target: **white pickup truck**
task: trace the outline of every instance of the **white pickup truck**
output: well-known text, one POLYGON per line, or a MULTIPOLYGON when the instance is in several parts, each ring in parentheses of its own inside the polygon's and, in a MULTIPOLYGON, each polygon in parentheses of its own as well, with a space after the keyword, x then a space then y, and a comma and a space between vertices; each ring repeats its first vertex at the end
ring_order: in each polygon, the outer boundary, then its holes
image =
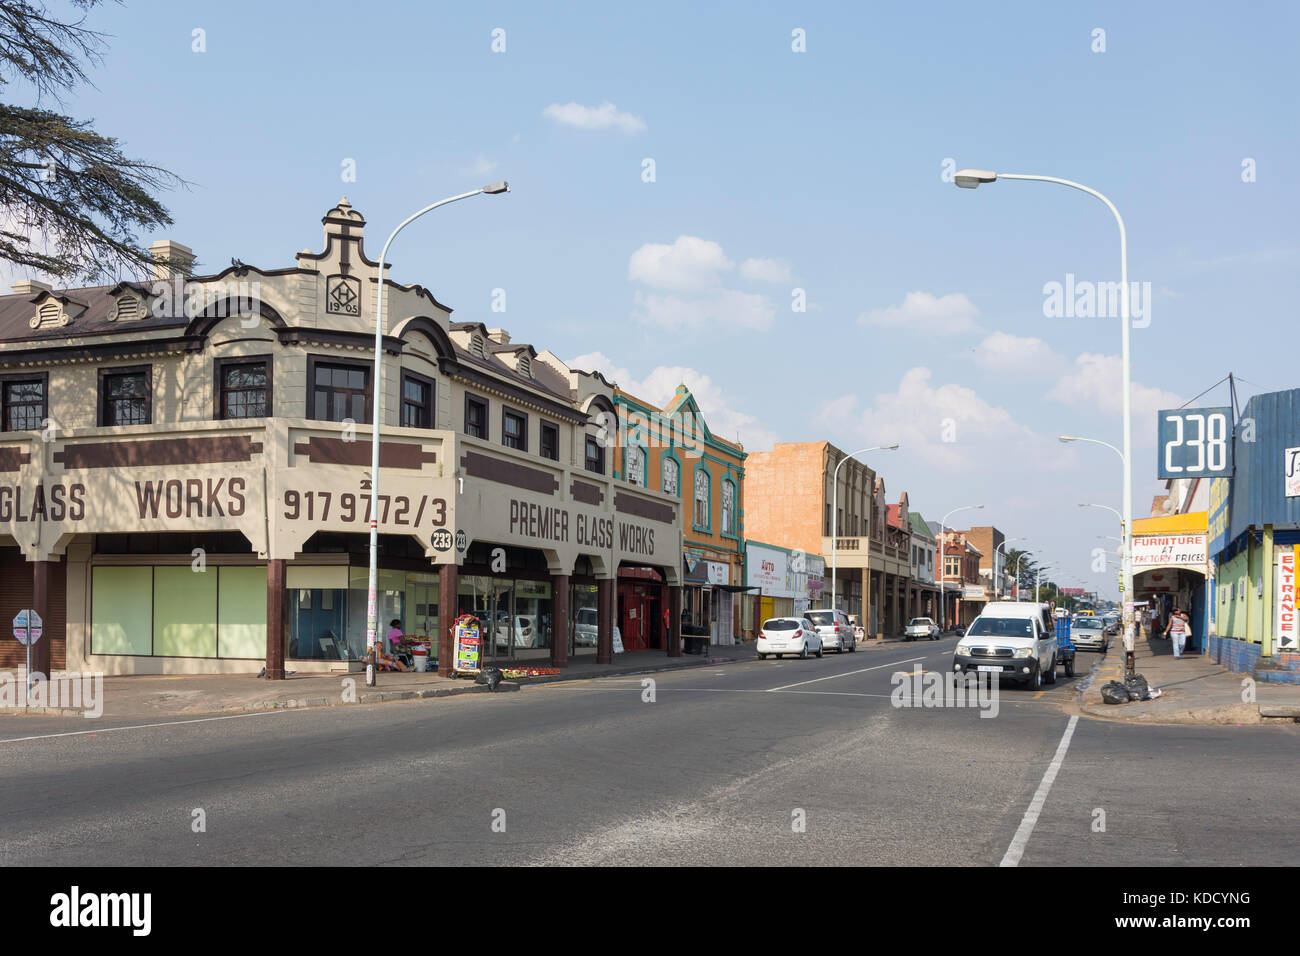
POLYGON ((918 617, 910 620, 904 632, 905 640, 910 641, 922 638, 933 640, 938 640, 940 636, 940 630, 933 620, 927 617, 918 617))

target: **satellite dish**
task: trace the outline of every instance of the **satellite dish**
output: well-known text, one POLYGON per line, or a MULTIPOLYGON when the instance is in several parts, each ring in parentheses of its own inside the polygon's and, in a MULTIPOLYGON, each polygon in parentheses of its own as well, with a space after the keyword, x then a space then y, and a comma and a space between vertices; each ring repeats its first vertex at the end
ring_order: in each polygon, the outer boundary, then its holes
POLYGON ((1168 495, 1164 500, 1161 507, 1163 512, 1167 515, 1174 514, 1177 506, 1174 499, 1173 495, 1168 495))

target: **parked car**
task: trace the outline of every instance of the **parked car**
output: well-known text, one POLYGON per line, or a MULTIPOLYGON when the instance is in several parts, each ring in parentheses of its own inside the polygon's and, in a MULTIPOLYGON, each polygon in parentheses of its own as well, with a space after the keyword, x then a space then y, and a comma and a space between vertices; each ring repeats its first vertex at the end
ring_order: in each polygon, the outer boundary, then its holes
POLYGON ((586 607, 578 609, 575 617, 574 636, 575 646, 596 646, 598 634, 598 617, 596 608, 586 607))
POLYGON ((806 618, 784 617, 770 619, 763 622, 756 644, 759 660, 765 660, 769 654, 778 659, 787 654, 794 655, 804 659, 813 654, 820 658, 823 654, 822 642, 815 626, 806 618))
POLYGON ((1072 640, 1077 647, 1088 649, 1106 650, 1109 642, 1107 627, 1103 620, 1095 617, 1079 617, 1073 622, 1071 630, 1072 640))
POLYGON ((517 615, 512 619, 506 612, 498 612, 494 629, 495 644, 499 647, 507 647, 512 644, 518 648, 532 648, 544 646, 540 641, 540 634, 535 617, 528 615, 517 615))
POLYGON ((1050 606, 1046 604, 1029 602, 992 602, 987 605, 959 641, 954 653, 953 670, 960 674, 970 672, 988 673, 1025 684, 1029 689, 1039 690, 1043 682, 1056 683, 1057 644, 1050 606))
POLYGON ((938 627, 933 620, 927 617, 918 617, 910 620, 904 631, 905 640, 910 641, 920 638, 932 640, 939 640, 940 632, 938 627))
POLYGON ((807 610, 805 617, 813 624, 824 647, 842 653, 846 650, 852 652, 856 651, 857 635, 853 624, 846 612, 830 609, 807 610))

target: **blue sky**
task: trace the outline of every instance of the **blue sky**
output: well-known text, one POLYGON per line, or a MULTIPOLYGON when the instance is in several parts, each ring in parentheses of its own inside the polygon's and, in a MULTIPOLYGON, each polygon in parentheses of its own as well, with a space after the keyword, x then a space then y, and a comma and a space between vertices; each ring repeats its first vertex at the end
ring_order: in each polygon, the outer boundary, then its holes
MULTIPOLYGON (((425 284, 462 319, 506 326, 518 340, 602 367, 648 399, 664 399, 681 380, 694 388, 714 430, 752 446, 826 438, 847 449, 899 439, 901 450, 869 461, 929 519, 963 503, 986 502, 979 520, 1025 538, 1078 581, 1114 594, 1114 575, 1089 571, 1097 535, 1116 533, 1112 516, 1076 502, 1121 503, 1118 461, 1103 448, 1063 448, 1053 437, 1064 431, 1119 443, 1119 319, 1045 317, 1045 283, 1118 280, 1118 235, 1107 209, 1085 194, 1053 185, 1006 181, 966 192, 941 179, 946 164, 1073 178, 1109 194, 1128 223, 1131 280, 1151 284, 1150 325, 1134 331, 1135 512, 1144 514, 1154 492, 1154 409, 1187 400, 1231 371, 1267 389, 1291 387, 1295 302, 1300 291, 1294 41, 1300 18, 1292 4, 993 4, 969 18, 970 4, 694 4, 162 3, 130 1, 91 12, 91 24, 113 35, 106 63, 66 108, 195 184, 166 198, 181 240, 213 271, 235 257, 265 268, 289 265, 296 249, 320 247, 319 217, 344 193, 367 218, 371 256, 391 227, 424 203, 505 177, 513 193, 449 206, 407 231, 393 248, 394 279, 425 284), (506 289, 507 313, 489 311, 495 288, 506 289), (791 311, 793 289, 805 290, 807 312, 791 311), (493 29, 505 29, 505 53, 491 51, 493 29), (806 53, 791 50, 794 29, 806 31, 806 53), (193 30, 205 30, 206 53, 192 52, 193 30), (344 161, 356 160, 356 182, 341 181, 344 161), (655 182, 642 181, 644 159, 654 159, 655 182), (1242 182, 1244 160, 1254 160, 1255 182, 1242 182)), ((1200 404, 1226 404, 1224 388, 1200 404)))

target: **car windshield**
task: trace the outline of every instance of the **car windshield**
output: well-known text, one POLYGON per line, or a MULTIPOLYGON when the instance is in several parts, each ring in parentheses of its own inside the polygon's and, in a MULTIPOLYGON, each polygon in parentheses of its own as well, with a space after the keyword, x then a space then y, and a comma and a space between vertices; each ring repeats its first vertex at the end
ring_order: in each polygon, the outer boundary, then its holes
POLYGON ((796 629, 800 627, 799 623, 793 619, 772 619, 764 622, 763 626, 763 630, 773 631, 792 630, 796 629))
POLYGON ((808 619, 815 625, 820 626, 829 626, 834 624, 834 615, 832 611, 825 610, 821 611, 809 611, 807 614, 808 619))
POLYGON ((929 618, 914 618, 909 622, 909 626, 927 626, 932 623, 929 618))
POLYGON ((1101 630, 1102 626, 1100 622, 1092 619, 1081 619, 1075 623, 1075 630, 1101 630))
POLYGON ((577 623, 585 625, 593 625, 597 623, 597 613, 595 608, 581 608, 577 614, 577 623))
POLYGON ((967 637, 1033 637, 1032 619, 1027 618, 1012 618, 988 617, 980 616, 970 627, 967 632, 967 637))

